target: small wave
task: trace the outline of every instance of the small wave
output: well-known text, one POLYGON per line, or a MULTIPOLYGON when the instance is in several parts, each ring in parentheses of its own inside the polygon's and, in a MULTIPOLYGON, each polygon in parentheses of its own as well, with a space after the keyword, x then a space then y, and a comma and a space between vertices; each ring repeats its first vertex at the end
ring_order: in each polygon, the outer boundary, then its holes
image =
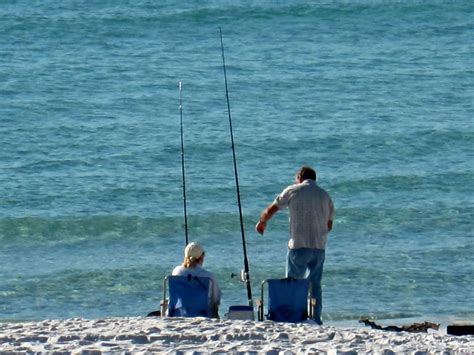
POLYGON ((183 218, 179 217, 148 218, 120 216, 92 216, 90 217, 60 217, 56 218, 38 217, 4 218, 0 220, 0 241, 4 243, 21 243, 25 245, 31 245, 49 243, 75 243, 90 239, 97 241, 104 240, 113 240, 124 237, 132 239, 136 238, 145 239, 159 236, 163 237, 176 235, 181 228, 183 218))
POLYGON ((416 191, 418 195, 422 190, 431 191, 435 190, 438 192, 442 191, 449 192, 453 190, 453 185, 456 185, 456 191, 470 193, 472 189, 468 182, 472 180, 472 173, 467 171, 439 173, 426 173, 422 171, 418 174, 408 173, 410 174, 392 174, 386 171, 380 171, 378 176, 370 176, 363 179, 356 179, 352 178, 350 181, 338 182, 331 185, 331 189, 335 191, 339 194, 353 194, 360 193, 365 191, 373 193, 388 193, 391 191, 402 191, 406 192, 411 191, 416 191), (449 184, 443 183, 449 180, 449 184))
MULTIPOLYGON (((157 239, 181 240, 184 232, 183 216, 180 214, 176 216, 146 217, 136 216, 104 215, 69 217, 8 217, 0 219, 0 241, 5 246, 9 245, 28 246, 40 245, 71 244, 90 242, 103 243, 107 241, 124 241, 128 242, 137 241, 143 243, 157 239)), ((199 214, 188 213, 188 224, 191 236, 203 240, 213 239, 222 240, 222 236, 240 235, 240 225, 236 205, 233 213, 216 213, 212 210, 206 211, 204 206, 199 214)), ((254 218, 248 217, 246 227, 248 229, 253 229, 254 218)))

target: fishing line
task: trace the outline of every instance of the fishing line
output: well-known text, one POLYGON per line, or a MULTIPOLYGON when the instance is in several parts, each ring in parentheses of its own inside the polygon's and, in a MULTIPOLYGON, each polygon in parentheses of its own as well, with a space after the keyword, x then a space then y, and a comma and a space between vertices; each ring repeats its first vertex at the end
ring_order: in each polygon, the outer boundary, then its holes
POLYGON ((227 105, 228 116, 229 122, 231 142, 232 149, 233 155, 233 162, 238 204, 240 220, 241 232, 243 249, 244 259, 244 271, 242 279, 246 283, 249 306, 253 307, 252 293, 251 288, 249 270, 249 266, 247 256, 243 219, 241 202, 239 184, 237 167, 235 149, 231 116, 230 103, 228 91, 228 84, 227 80, 226 69, 223 40, 222 31, 219 26, 221 44, 221 48, 224 74, 227 105))
POLYGON ((179 100, 180 122, 181 146, 181 156, 182 178, 183 200, 184 217, 185 237, 185 242, 188 246, 188 234, 187 211, 186 189, 185 176, 185 171, 184 150, 183 127, 182 101, 182 83, 181 80, 178 84, 179 92, 179 100))

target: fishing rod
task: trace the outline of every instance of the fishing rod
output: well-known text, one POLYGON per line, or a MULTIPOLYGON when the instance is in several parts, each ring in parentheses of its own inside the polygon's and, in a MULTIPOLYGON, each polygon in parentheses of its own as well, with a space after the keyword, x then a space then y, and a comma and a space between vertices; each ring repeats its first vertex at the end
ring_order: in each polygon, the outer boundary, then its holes
POLYGON ((233 161, 236 187, 240 221, 242 241, 244 258, 244 270, 242 279, 246 283, 248 300, 249 306, 253 307, 253 303, 249 271, 249 265, 247 256, 246 245, 244 230, 243 218, 241 202, 236 159, 235 149, 231 116, 230 103, 228 91, 228 85, 227 80, 225 59, 223 39, 221 27, 219 27, 221 44, 221 48, 224 74, 227 105, 228 116, 229 122, 231 142, 232 149, 233 155, 233 161))
POLYGON ((180 122, 181 144, 181 155, 182 177, 183 200, 184 213, 185 239, 186 245, 188 245, 188 234, 187 211, 186 191, 185 176, 184 152, 183 126, 182 103, 182 83, 181 80, 178 84, 179 92, 179 100, 180 122))

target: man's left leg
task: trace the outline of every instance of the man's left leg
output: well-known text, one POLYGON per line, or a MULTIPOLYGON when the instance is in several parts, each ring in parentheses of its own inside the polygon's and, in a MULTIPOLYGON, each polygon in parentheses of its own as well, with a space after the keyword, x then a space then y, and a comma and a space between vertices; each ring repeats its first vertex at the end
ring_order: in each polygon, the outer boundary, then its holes
POLYGON ((312 250, 307 248, 301 248, 299 249, 288 249, 286 264, 286 277, 299 278, 305 278, 308 268, 308 262, 310 259, 312 254, 312 250))

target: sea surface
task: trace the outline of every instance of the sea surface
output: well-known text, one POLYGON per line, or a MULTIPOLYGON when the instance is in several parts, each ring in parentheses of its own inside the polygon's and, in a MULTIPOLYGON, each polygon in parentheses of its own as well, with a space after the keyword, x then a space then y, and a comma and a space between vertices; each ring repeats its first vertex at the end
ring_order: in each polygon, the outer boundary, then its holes
POLYGON ((201 243, 206 251, 205 266, 216 274, 223 293, 221 316, 230 305, 247 303, 246 287, 235 276, 243 267, 243 252, 220 39, 222 28, 238 177, 253 298, 260 298, 260 282, 267 278, 283 277, 288 237, 288 213, 280 211, 269 224, 264 237, 253 230, 261 211, 292 181, 300 165, 311 165, 318 171, 318 183, 332 195, 336 209, 335 226, 328 243, 323 281, 324 321, 356 322, 363 315, 377 319, 474 320, 474 183, 474 52, 474 4, 471 0, 443 1, 338 0, 176 1, 1 0, 0 13, 0 321, 140 316, 157 309, 163 296, 163 278, 182 260, 185 241, 180 139, 179 81, 181 83, 186 195, 189 239, 201 243))

